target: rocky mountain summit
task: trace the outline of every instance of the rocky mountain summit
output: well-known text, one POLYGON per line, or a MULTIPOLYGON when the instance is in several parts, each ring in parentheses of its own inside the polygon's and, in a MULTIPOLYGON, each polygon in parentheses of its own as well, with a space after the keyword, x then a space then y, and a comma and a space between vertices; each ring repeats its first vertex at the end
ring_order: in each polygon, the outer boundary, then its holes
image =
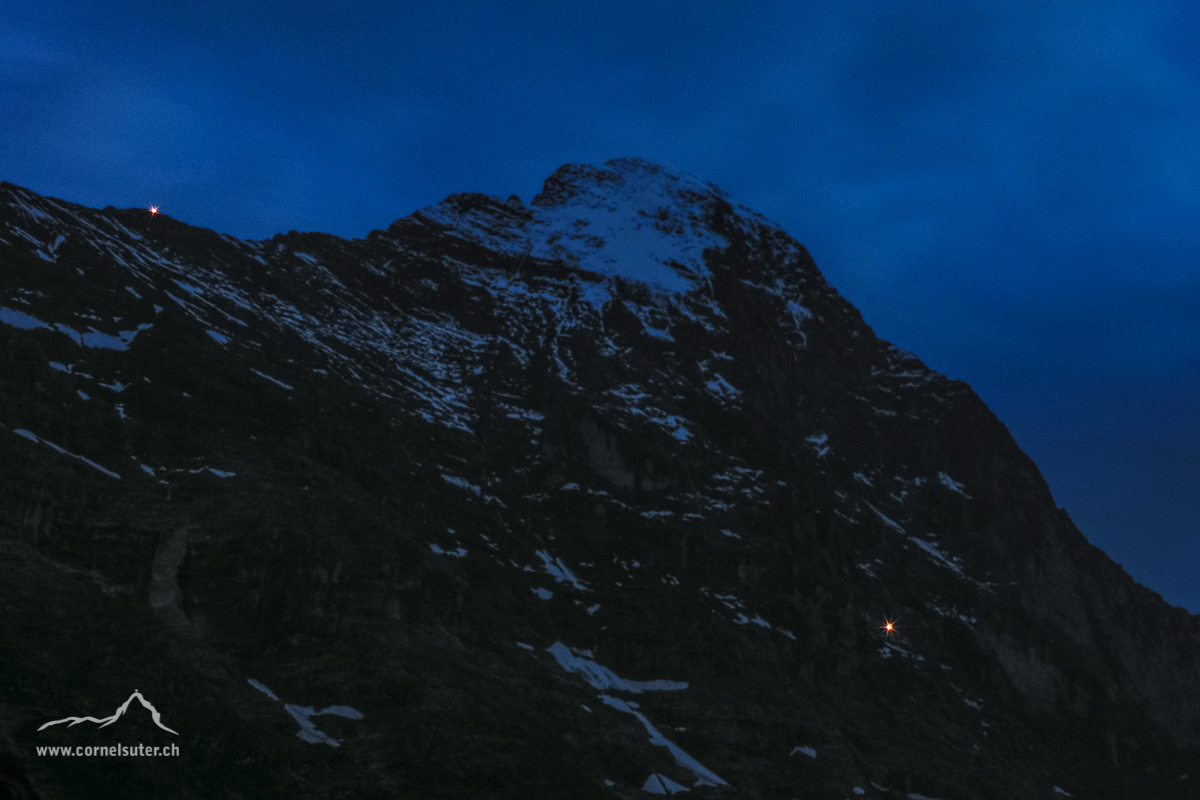
POLYGON ((641 160, 561 167, 532 201, 458 194, 356 241, 298 231, 248 242, 135 209, 90 209, 0 183, 0 798, 633 798, 689 792, 695 798, 1192 798, 1200 796, 1200 621, 1134 581, 1076 530, 1027 456, 973 391, 878 338, 787 233, 713 185, 641 160), (178 757, 50 757, 37 747, 178 744, 178 757), (42 726, 53 719, 107 715, 137 689, 168 730, 131 711, 109 726, 42 726))

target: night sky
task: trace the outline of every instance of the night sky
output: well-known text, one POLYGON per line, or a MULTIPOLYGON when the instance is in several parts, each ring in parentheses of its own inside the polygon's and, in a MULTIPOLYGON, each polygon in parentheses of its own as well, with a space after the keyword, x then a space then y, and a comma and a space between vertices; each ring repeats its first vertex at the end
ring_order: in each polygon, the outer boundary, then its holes
POLYGON ((0 179, 88 206, 159 206, 177 219, 241 237, 262 238, 295 228, 358 237, 458 191, 532 197, 559 164, 639 156, 689 171, 739 196, 805 244, 827 278, 882 336, 977 391, 1039 465, 1055 496, 1088 538, 1170 602, 1200 613, 1200 71, 1200 5, 1193 0, 1071 3, 938 1, 733 4, 713 2, 547 3, 75 2, 0 0, 0 179))

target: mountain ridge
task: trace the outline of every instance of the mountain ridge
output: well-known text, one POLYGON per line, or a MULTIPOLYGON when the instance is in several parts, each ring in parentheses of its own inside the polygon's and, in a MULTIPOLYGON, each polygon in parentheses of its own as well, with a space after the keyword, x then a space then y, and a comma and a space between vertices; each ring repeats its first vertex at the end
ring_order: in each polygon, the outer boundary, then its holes
MULTIPOLYGON (((60 461, 18 436, 0 436, 7 466, 0 501, 0 539, 16 558, 7 604, 38 622, 53 613, 34 604, 73 574, 80 636, 92 643, 120 619, 140 619, 160 645, 147 670, 176 688, 154 691, 205 724, 181 735, 223 767, 224 787, 291 785, 280 766, 255 779, 223 753, 237 742, 305 776, 299 789, 317 797, 343 783, 375 797, 633 797, 663 778, 690 786, 687 769, 638 731, 656 731, 728 784, 691 789, 715 797, 903 796, 974 797, 1027 796, 1188 797, 1187 765, 1200 744, 1200 705, 1186 693, 1197 675, 1200 621, 1132 580, 1074 527, 1032 462, 968 384, 948 379, 876 335, 795 240, 718 188, 634 158, 595 167, 560 167, 531 204, 458 194, 355 240, 295 231, 251 243, 134 209, 94 211, 0 184, 1 321, 0 421, 127 476, 117 491, 72 458, 60 461), (340 762, 317 762, 246 686, 250 675, 321 705, 363 708, 364 721, 336 732, 340 762), (604 701, 563 660, 580 656, 620 680, 688 683, 688 689, 637 697, 604 701), (183 525, 194 525, 178 564, 172 615, 149 601, 156 554, 183 525), (94 347, 62 330, 137 334, 121 349, 94 347), (892 637, 877 629, 884 619, 900 619, 892 637), (479 720, 456 697, 472 697, 479 720)), ((0 740, 22 759, 42 676, 27 675, 9 706, 0 740)), ((157 775, 187 796, 212 779, 188 770, 157 775)), ((65 786, 49 767, 23 762, 35 785, 65 786)), ((55 662, 55 640, 42 633, 29 640, 41 663, 55 662)))

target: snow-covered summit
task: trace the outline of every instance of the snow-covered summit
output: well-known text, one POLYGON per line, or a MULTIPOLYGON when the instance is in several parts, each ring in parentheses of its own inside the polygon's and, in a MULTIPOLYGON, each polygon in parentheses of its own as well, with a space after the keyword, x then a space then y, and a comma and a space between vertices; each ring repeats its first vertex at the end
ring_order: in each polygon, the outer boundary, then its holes
POLYGON ((526 209, 513 199, 507 202, 480 195, 457 195, 417 213, 419 218, 447 228, 457 235, 502 253, 563 262, 599 274, 646 282, 672 292, 686 293, 711 274, 703 253, 710 248, 725 249, 730 243, 713 228, 716 217, 723 209, 735 213, 742 231, 769 224, 760 215, 721 189, 685 172, 633 157, 609 161, 603 166, 565 164, 544 182, 543 190, 526 209))

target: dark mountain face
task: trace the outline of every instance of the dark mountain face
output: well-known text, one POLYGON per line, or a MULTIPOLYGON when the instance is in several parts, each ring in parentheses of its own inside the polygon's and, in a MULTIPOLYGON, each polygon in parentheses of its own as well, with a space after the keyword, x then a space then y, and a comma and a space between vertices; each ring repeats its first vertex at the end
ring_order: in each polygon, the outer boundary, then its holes
POLYGON ((0 183, 0 793, 1 797, 630 798, 684 791, 710 798, 1194 798, 1200 774, 1200 623, 1131 579, 1080 534, 1006 430, 973 392, 878 338, 787 234, 715 187, 636 159, 559 169, 532 203, 458 194, 357 241, 300 232, 245 242, 140 210, 91 210, 0 183), (179 745, 178 757, 39 757, 37 746, 179 745), (138 707, 108 726, 43 723, 74 716, 107 717, 136 689, 160 714, 165 731, 138 707))

